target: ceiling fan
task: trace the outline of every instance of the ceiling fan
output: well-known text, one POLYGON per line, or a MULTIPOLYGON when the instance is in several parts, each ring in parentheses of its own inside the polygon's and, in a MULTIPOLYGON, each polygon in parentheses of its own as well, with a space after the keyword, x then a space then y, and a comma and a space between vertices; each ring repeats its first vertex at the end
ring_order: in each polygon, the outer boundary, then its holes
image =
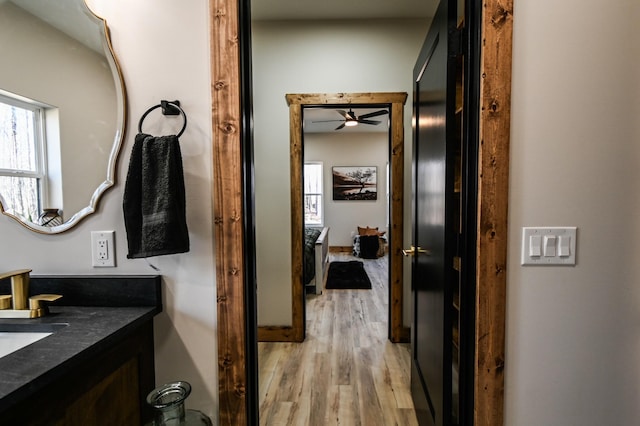
POLYGON ((335 110, 344 118, 341 120, 329 120, 313 121, 313 123, 328 122, 343 122, 334 130, 339 130, 345 127, 357 126, 359 123, 373 125, 377 125, 381 123, 381 121, 375 120, 369 120, 369 118, 375 117, 383 115, 388 114, 388 110, 381 110, 370 113, 364 114, 358 117, 351 108, 349 111, 339 110, 335 110))

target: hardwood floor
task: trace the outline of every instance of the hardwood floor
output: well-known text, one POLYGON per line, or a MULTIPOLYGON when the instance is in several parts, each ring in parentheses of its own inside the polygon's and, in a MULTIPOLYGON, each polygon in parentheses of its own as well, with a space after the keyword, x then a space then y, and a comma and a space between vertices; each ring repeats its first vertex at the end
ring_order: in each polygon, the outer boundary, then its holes
MULTIPOLYGON (((410 392, 410 346, 406 344, 392 344, 387 340, 388 318, 388 265, 386 256, 378 259, 361 259, 372 283, 372 290, 325 290, 322 295, 307 295, 307 337, 304 343, 259 343, 259 376, 260 424, 265 426, 284 425, 400 425, 404 426, 417 425, 410 392)), ((331 253, 331 261, 356 259, 348 253, 331 253)))

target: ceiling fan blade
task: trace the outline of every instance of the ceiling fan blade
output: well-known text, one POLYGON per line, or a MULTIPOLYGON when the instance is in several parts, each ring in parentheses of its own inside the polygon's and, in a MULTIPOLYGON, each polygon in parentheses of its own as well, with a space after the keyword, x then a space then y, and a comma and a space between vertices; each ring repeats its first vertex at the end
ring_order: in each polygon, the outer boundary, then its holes
POLYGON ((364 119, 374 117, 388 114, 388 111, 386 110, 380 110, 378 111, 366 114, 364 114, 359 117, 360 119, 364 119))
POLYGON ((354 111, 350 109, 348 112, 343 110, 336 110, 340 115, 344 117, 345 120, 357 120, 357 117, 354 111))
POLYGON ((312 123, 316 123, 329 122, 343 122, 346 120, 320 120, 318 121, 312 121, 312 123))
POLYGON ((335 130, 339 130, 345 127, 345 124, 344 123, 342 124, 336 128, 335 129, 335 130))
POLYGON ((381 121, 375 120, 366 120, 358 119, 357 121, 360 123, 373 125, 377 125, 381 123, 381 121))

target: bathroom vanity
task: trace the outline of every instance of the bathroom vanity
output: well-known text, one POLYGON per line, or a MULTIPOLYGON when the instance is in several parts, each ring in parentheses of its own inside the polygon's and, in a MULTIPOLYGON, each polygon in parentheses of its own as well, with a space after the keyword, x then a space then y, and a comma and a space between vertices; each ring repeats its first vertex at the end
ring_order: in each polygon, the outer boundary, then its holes
MULTIPOLYGON (((153 317, 162 310, 160 276, 127 276, 45 277, 31 276, 30 293, 56 293, 64 296, 50 307, 50 315, 34 319, 0 319, 0 332, 49 330, 52 334, 0 358, 0 424, 39 425, 43 424, 86 425, 139 425, 151 419, 152 413, 145 401, 146 396, 155 386, 153 331, 153 317)), ((7 282, 0 281, 0 294, 6 294, 9 287, 7 282)))

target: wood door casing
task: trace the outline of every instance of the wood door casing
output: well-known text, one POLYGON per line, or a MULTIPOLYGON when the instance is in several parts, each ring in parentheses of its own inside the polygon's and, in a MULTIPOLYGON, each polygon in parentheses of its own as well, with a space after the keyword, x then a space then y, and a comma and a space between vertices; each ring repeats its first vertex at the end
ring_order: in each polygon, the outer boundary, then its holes
POLYGON ((391 166, 390 171, 390 192, 391 196, 389 240, 389 280, 390 284, 389 309, 389 339, 393 342, 407 342, 408 331, 403 325, 403 262, 401 253, 404 235, 403 212, 404 190, 404 107, 408 93, 399 92, 382 93, 287 94, 286 99, 290 114, 290 175, 291 201, 292 305, 292 327, 258 327, 258 341, 287 341, 300 342, 304 340, 305 332, 304 305, 304 288, 302 284, 303 247, 303 214, 301 181, 302 183, 303 146, 302 107, 322 105, 389 105, 391 110, 390 149, 391 166))
MULTIPOLYGON (((213 153, 213 195, 215 226, 218 352, 219 424, 239 426, 253 424, 250 419, 257 418, 257 399, 251 396, 257 392, 257 357, 252 356, 251 328, 258 326, 247 322, 255 321, 255 303, 244 297, 255 283, 245 273, 247 263, 255 261, 244 254, 245 246, 243 225, 254 212, 243 210, 243 197, 252 189, 246 186, 249 181, 243 174, 246 159, 242 157, 243 145, 251 143, 250 125, 251 105, 240 92, 242 84, 251 87, 249 0, 210 0, 210 14, 213 153)), ((495 426, 503 424, 505 309, 507 238, 507 224, 512 40, 513 18, 513 0, 483 0, 480 17, 482 46, 481 67, 480 132, 478 186, 477 277, 475 405, 475 426, 495 426)))
MULTIPOLYGON (((218 377, 219 399, 219 425, 246 425, 255 423, 251 418, 257 418, 257 406, 254 413, 250 406, 253 399, 257 405, 257 391, 251 388, 257 385, 257 359, 247 357, 251 352, 250 327, 247 323, 248 313, 256 307, 247 307, 246 300, 249 293, 247 286, 251 279, 246 276, 245 239, 245 216, 252 216, 252 212, 244 211, 244 202, 246 179, 244 175, 243 141, 250 145, 250 134, 243 134, 243 107, 247 112, 250 107, 242 103, 241 80, 248 78, 241 68, 241 55, 250 45, 241 50, 238 45, 241 16, 240 2, 248 6, 248 1, 238 0, 210 0, 211 73, 212 121, 213 205, 217 298, 216 302, 217 316, 218 377)), ((250 35, 247 29, 246 38, 250 35)))
POLYGON ((476 317, 474 417, 474 425, 479 426, 503 425, 506 293, 507 283, 507 250, 510 128, 511 116, 511 83, 513 16, 513 0, 484 0, 480 19, 482 47, 480 66, 480 129, 478 153, 478 200, 476 272, 476 317))

